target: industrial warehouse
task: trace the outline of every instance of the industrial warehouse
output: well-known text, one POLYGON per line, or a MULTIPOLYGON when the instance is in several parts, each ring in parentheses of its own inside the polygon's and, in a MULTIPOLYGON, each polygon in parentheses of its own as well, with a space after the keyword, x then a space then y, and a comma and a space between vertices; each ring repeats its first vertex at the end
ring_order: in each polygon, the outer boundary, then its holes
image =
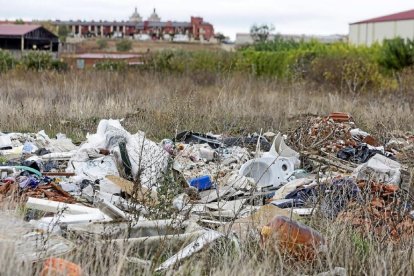
POLYGON ((349 40, 351 44, 371 46, 374 42, 382 43, 384 39, 390 39, 398 37, 405 39, 414 39, 414 9, 406 11, 384 16, 374 18, 353 23, 350 24, 349 40))
POLYGON ((145 21, 139 14, 136 7, 134 13, 130 16, 128 21, 84 21, 78 20, 62 21, 58 20, 53 22, 58 28, 65 26, 69 31, 72 36, 85 38, 88 37, 111 37, 115 38, 132 37, 142 40, 149 39, 155 40, 166 39, 168 40, 176 36, 183 41, 190 41, 194 40, 205 41, 210 41, 214 36, 214 29, 213 25, 204 21, 202 17, 191 17, 189 22, 167 21, 162 21, 154 9, 152 14, 145 21))

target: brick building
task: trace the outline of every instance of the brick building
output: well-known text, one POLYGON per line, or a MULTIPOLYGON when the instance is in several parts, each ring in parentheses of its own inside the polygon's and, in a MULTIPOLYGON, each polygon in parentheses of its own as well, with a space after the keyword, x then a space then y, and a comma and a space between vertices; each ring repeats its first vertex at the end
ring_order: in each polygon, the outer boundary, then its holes
POLYGON ((136 9, 130 17, 128 21, 72 21, 54 21, 53 23, 59 28, 62 26, 66 26, 72 36, 79 37, 133 37, 137 35, 145 35, 154 40, 161 39, 167 39, 178 35, 182 37, 186 37, 190 40, 199 40, 210 41, 214 36, 214 28, 212 24, 204 21, 202 17, 191 17, 190 21, 186 22, 168 21, 162 21, 154 9, 153 13, 144 21, 136 9))

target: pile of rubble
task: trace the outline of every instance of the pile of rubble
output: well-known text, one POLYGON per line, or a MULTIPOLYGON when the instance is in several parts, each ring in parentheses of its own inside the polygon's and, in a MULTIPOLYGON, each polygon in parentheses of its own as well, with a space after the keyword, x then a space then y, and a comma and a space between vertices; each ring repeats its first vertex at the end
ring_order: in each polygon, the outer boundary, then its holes
POLYGON ((360 181, 358 185, 361 191, 361 198, 350 203, 338 216, 338 221, 349 223, 357 230, 363 234, 369 233, 378 240, 407 241, 413 238, 414 234, 414 229, 413 218, 406 214, 413 206, 404 206, 408 202, 412 202, 412 200, 407 198, 409 195, 401 190, 397 185, 388 184, 388 185, 374 182, 360 181))
MULTIPOLYGON (((52 139, 43 131, 34 134, 0 133, 0 199, 2 203, 11 201, 23 203, 29 210, 41 211, 41 218, 34 214, 27 216, 26 228, 56 237, 61 243, 62 236, 75 242, 90 237, 113 240, 114 245, 132 241, 142 249, 156 248, 161 238, 170 237, 171 241, 178 244, 179 252, 157 266, 156 271, 166 270, 218 240, 229 238, 228 233, 233 233, 233 241, 260 237, 265 251, 270 240, 295 258, 310 260, 320 251, 313 251, 326 241, 321 234, 299 222, 301 218, 318 214, 334 221, 347 222, 358 231, 395 241, 403 237, 413 237, 414 222, 412 217, 413 201, 406 187, 412 180, 407 156, 414 153, 414 138, 409 135, 393 138, 383 145, 374 137, 358 128, 350 115, 343 113, 333 113, 326 117, 312 117, 305 119, 301 126, 287 136, 270 132, 239 137, 197 133, 186 131, 178 134, 172 139, 164 139, 158 144, 146 138, 145 133, 131 134, 122 127, 120 120, 101 120, 95 134, 87 135, 87 140, 79 146, 61 133, 52 139), (168 220, 156 220, 152 218, 156 208, 167 209, 173 212, 168 220), (290 232, 298 233, 289 244, 302 244, 303 246, 286 246, 286 238, 290 232)), ((32 261, 40 258, 32 255, 27 259, 23 253, 23 259, 32 261)), ((61 250, 68 252, 74 247, 68 245, 61 250)), ((139 263, 148 264, 148 259, 139 263)))

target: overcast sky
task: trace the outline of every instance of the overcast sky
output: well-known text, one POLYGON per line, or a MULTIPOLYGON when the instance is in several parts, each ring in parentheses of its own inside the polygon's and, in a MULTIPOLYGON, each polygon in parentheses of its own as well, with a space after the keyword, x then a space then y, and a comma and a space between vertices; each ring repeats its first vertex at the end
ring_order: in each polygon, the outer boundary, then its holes
POLYGON ((83 0, 0 0, 0 19, 12 19, 21 18, 25 20, 38 19, 56 19, 67 20, 72 19, 101 20, 127 20, 136 6, 141 16, 145 18, 149 16, 153 8, 157 8, 157 13, 164 20, 188 21, 191 15, 198 15, 214 25, 216 32, 221 32, 234 38, 237 32, 249 32, 250 26, 255 23, 273 24, 276 32, 288 34, 348 34, 348 23, 411 9, 414 9, 414 0, 408 0, 261 0, 208 0, 204 1, 188 0, 83 0))

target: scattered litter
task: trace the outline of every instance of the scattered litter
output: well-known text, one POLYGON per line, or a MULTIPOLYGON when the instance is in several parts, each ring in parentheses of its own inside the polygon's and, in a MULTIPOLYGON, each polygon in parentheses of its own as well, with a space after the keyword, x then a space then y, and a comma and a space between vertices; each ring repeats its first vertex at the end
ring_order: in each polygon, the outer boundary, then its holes
POLYGON ((62 133, 51 139, 43 130, 37 133, 0 133, 0 204, 25 207, 25 220, 7 219, 0 214, 0 222, 7 221, 11 228, 24 230, 7 236, 7 240, 16 239, 13 250, 21 254, 22 260, 45 260, 43 274, 68 271, 76 275, 81 273, 80 267, 58 257, 74 249, 71 240, 85 240, 93 238, 96 243, 108 242, 115 247, 134 246, 134 255, 126 255, 126 262, 157 271, 177 268, 184 259, 189 258, 221 239, 232 240, 236 245, 239 240, 261 240, 262 248, 270 252, 278 251, 301 261, 313 261, 324 248, 326 240, 319 232, 303 224, 308 216, 321 216, 333 222, 349 223, 355 231, 389 242, 411 239, 414 235, 414 202, 408 192, 414 155, 414 139, 412 134, 396 134, 389 140, 381 140, 359 128, 350 114, 337 112, 324 117, 306 117, 295 130, 285 135, 275 132, 239 136, 185 131, 157 143, 148 139, 143 132, 132 134, 123 128, 120 120, 100 120, 95 134, 88 134, 86 141, 77 146, 62 133), (173 252, 158 262, 138 252, 156 253, 161 242, 167 241, 175 246, 173 252), (47 237, 45 248, 41 249, 32 240, 39 238, 39 233, 47 237))

